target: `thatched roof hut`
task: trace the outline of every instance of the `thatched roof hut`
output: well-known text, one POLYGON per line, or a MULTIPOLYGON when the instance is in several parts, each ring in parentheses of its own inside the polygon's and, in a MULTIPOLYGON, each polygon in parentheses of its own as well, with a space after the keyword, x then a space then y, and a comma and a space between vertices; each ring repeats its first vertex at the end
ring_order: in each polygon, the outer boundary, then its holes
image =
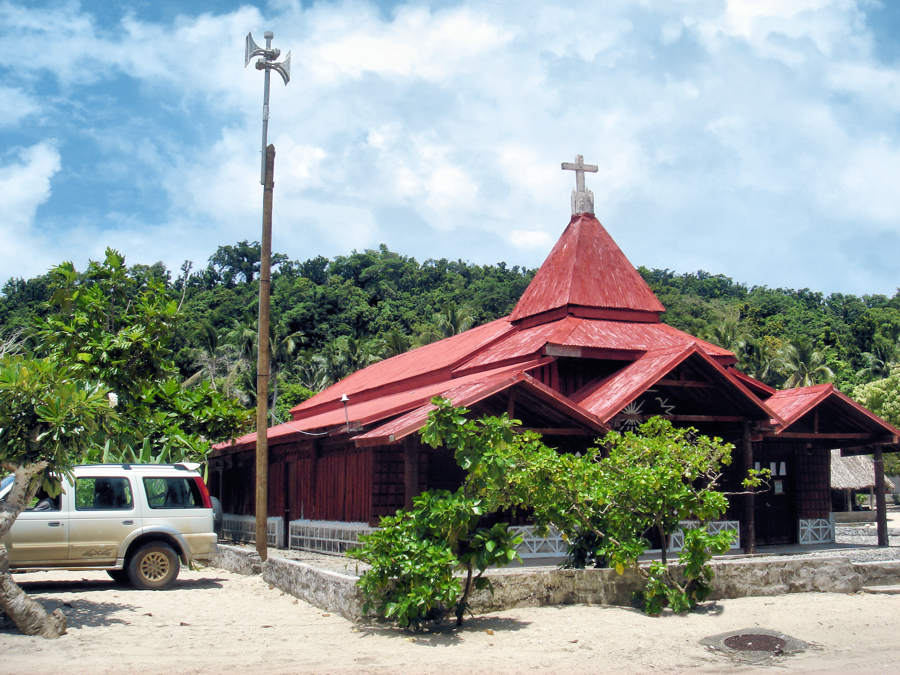
MULTIPOLYGON (((875 487, 875 477, 874 462, 872 458, 866 455, 842 457, 840 449, 832 449, 831 454, 831 488, 845 490, 864 490, 875 487)), ((894 491, 894 485, 889 479, 885 478, 885 485, 887 489, 894 491)))

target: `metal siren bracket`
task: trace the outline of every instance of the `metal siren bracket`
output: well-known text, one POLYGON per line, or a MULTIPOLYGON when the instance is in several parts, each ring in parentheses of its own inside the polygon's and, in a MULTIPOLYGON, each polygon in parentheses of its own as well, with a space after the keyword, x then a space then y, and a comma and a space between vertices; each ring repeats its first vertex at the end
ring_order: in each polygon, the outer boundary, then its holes
POLYGON ((279 73, 283 79, 286 86, 290 82, 291 52, 290 51, 284 61, 280 62, 274 62, 281 54, 280 49, 271 47, 271 41, 274 35, 270 32, 266 32, 265 35, 267 43, 267 47, 263 48, 256 44, 252 37, 252 33, 248 33, 245 42, 245 67, 248 65, 251 59, 257 56, 263 57, 256 62, 255 66, 257 70, 273 70, 279 73))

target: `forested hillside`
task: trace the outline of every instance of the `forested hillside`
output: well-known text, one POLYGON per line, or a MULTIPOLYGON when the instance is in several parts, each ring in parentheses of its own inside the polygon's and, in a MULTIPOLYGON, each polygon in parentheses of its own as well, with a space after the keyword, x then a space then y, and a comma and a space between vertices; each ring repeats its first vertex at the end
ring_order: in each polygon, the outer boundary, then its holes
MULTIPOLYGON (((367 364, 509 314, 536 271, 508 265, 474 265, 463 261, 427 260, 421 263, 383 247, 329 259, 320 256, 301 262, 274 255, 271 344, 276 378, 273 389, 277 415, 283 419, 289 406, 367 364)), ((900 296, 823 294, 814 291, 749 287, 722 275, 639 269, 666 308, 663 321, 736 352, 743 371, 776 387, 795 386, 831 381, 847 393, 870 381, 886 387, 892 366, 900 359, 900 296)), ((249 407, 254 406, 257 295, 260 251, 258 243, 245 241, 215 250, 205 267, 197 269, 187 262, 176 272, 160 264, 127 268, 138 289, 149 280, 160 281, 183 315, 174 335, 175 362, 185 386, 190 387, 205 381, 249 407)), ((32 339, 31 348, 41 352, 33 338, 35 317, 47 317, 55 289, 50 274, 27 280, 10 278, 0 294, 0 339, 32 339)))

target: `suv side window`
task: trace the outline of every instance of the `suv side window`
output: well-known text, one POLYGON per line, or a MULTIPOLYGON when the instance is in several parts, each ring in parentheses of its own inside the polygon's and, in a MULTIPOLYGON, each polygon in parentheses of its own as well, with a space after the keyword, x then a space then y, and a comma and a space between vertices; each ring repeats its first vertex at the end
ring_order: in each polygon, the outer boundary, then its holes
POLYGON ((75 483, 75 509, 81 511, 104 510, 131 510, 133 506, 133 500, 130 482, 127 478, 107 477, 97 478, 84 478, 78 477, 75 483))
POLYGON ((143 479, 149 506, 154 509, 203 508, 203 502, 199 488, 194 480, 187 477, 168 477, 164 478, 147 477, 143 479))

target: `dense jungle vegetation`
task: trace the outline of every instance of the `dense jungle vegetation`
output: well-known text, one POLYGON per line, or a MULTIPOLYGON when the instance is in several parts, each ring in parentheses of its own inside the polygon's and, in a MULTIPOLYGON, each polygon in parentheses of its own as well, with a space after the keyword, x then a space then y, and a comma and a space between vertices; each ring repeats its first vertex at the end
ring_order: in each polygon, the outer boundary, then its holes
MULTIPOLYGON (((330 259, 320 256, 300 262, 275 253, 273 260, 271 351, 276 378, 272 390, 276 415, 284 420, 288 409, 314 392, 371 363, 509 314, 536 271, 506 264, 480 265, 443 259, 420 262, 382 247, 330 259)), ((858 296, 745 285, 718 273, 638 269, 666 308, 663 321, 737 353, 743 371, 777 388, 833 381, 843 392, 865 398, 867 382, 876 385, 868 403, 876 406, 900 357, 900 294, 858 296)), ((219 247, 201 270, 188 261, 176 272, 161 264, 128 266, 134 290, 158 281, 183 315, 174 331, 172 346, 179 377, 187 388, 206 382, 215 390, 240 400, 245 407, 255 406, 256 322, 260 244, 246 241, 219 247)), ((35 321, 58 311, 49 301, 58 289, 50 273, 30 279, 9 279, 0 293, 0 341, 36 340, 35 321)))

